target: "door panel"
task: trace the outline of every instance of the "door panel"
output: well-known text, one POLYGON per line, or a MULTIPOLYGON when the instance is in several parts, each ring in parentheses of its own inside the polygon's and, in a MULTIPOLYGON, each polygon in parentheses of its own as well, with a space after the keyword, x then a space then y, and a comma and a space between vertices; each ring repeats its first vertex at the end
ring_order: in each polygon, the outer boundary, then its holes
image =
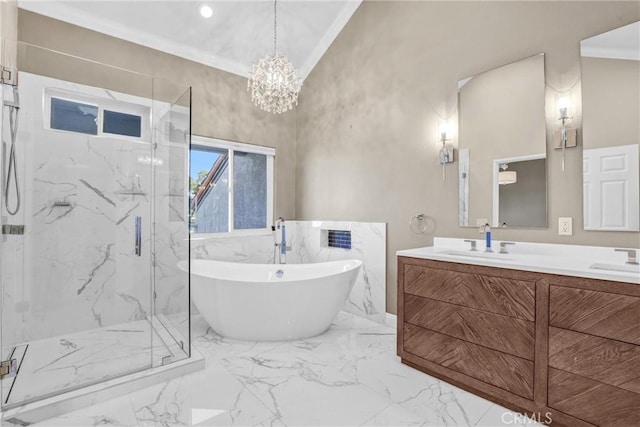
POLYGON ((583 154, 584 228, 588 230, 610 230, 629 231, 638 230, 640 226, 639 214, 640 208, 640 179, 638 153, 638 144, 595 149, 584 150, 583 154))

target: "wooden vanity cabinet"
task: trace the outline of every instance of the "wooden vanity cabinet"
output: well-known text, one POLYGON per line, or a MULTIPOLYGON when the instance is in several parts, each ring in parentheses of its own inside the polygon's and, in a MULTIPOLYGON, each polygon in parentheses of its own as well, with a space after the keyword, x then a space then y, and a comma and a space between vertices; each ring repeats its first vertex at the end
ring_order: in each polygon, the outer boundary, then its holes
POLYGON ((555 425, 585 426, 590 425, 640 426, 640 289, 639 285, 404 257, 398 257, 398 354, 404 363, 507 407, 525 413, 543 423, 549 416, 555 425))
MULTIPOLYGON (((551 285, 550 292, 548 406, 597 425, 626 426, 640 426, 640 297, 617 293, 551 285)), ((579 286, 580 280, 576 278, 574 283, 579 286)))

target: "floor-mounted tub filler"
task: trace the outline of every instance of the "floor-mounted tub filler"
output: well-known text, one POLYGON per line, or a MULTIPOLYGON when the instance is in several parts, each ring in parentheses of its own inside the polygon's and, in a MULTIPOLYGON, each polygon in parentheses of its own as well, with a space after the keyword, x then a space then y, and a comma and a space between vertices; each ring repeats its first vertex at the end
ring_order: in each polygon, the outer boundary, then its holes
MULTIPOLYGON (((227 338, 256 341, 275 341, 308 338, 322 333, 328 329, 332 321, 343 306, 354 284, 362 262, 358 260, 335 261, 311 264, 245 264, 205 260, 191 260, 191 279, 192 301, 215 332, 227 338)), ((186 272, 187 261, 180 261, 179 267, 186 272)))

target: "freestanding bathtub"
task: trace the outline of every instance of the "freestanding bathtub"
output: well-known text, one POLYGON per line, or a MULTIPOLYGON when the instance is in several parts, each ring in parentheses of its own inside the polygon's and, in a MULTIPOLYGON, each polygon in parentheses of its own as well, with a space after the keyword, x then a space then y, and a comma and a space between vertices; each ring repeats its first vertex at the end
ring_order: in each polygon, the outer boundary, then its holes
MULTIPOLYGON (((191 260, 191 291, 192 301, 214 331, 225 337, 241 340, 264 341, 292 340, 311 337, 322 333, 328 329, 332 321, 343 306, 354 284, 362 262, 358 260, 335 261, 311 264, 246 264, 204 260, 191 260)), ((178 263, 180 270, 187 271, 187 261, 178 263)))

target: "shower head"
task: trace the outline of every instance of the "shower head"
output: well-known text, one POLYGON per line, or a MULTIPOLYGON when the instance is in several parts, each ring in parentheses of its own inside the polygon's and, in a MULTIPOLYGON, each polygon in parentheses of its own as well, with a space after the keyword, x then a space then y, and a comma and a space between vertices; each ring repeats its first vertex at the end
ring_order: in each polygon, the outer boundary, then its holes
POLYGON ((6 100, 4 101, 3 105, 11 108, 20 109, 18 85, 12 85, 13 91, 13 99, 12 101, 6 100))

